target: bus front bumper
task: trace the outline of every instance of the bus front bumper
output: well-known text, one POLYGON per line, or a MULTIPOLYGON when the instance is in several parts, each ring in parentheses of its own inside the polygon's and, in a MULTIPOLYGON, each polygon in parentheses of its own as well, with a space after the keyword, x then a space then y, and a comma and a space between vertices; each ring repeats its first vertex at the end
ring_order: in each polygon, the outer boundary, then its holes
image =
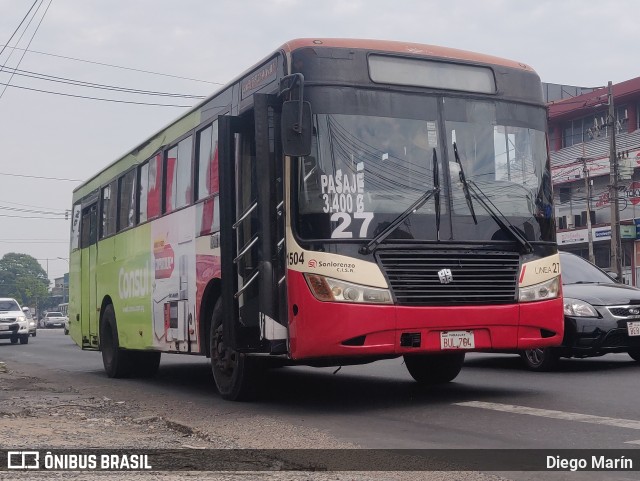
POLYGON ((558 346, 562 343, 564 327, 562 299, 507 305, 408 307, 404 306, 360 304, 318 301, 311 293, 301 273, 289 271, 289 332, 291 357, 295 360, 312 358, 398 356, 406 354, 449 352, 460 349, 468 351, 516 351, 533 348, 558 346), (459 343, 455 342, 456 337, 464 341, 459 343))

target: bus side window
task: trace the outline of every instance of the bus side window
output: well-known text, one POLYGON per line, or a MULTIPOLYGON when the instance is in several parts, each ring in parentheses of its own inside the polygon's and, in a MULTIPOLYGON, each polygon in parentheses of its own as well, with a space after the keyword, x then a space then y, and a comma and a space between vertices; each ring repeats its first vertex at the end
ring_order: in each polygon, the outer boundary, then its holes
POLYGON ((103 238, 113 234, 116 232, 117 208, 117 180, 115 180, 102 189, 102 204, 101 209, 102 215, 101 238, 103 238))
POLYGON ((118 231, 134 226, 134 214, 135 192, 134 186, 136 170, 131 170, 119 178, 119 192, 118 231))
POLYGON ((147 207, 148 203, 149 181, 149 160, 139 167, 138 182, 138 198, 137 213, 138 223, 142 223, 147 221, 147 207))
POLYGON ((198 133, 198 156, 196 164, 196 171, 197 185, 196 199, 200 200, 219 192, 218 163, 218 127, 217 121, 198 133))
POLYGON ((80 247, 84 248, 96 243, 97 239, 97 204, 92 204, 92 205, 84 209, 82 213, 81 226, 80 247))
POLYGON ((181 141, 167 152, 166 161, 165 212, 168 213, 174 210, 188 205, 191 201, 191 165, 192 137, 190 136, 181 141))
POLYGON ((197 218, 199 222, 197 232, 201 235, 206 235, 219 230, 219 203, 217 195, 219 191, 218 148, 218 129, 217 120, 197 133, 197 156, 195 164, 195 174, 196 200, 206 200, 197 204, 197 218))
POLYGON ((147 207, 147 218, 152 219, 160 215, 161 203, 162 181, 162 152, 160 152, 148 161, 148 174, 147 207))

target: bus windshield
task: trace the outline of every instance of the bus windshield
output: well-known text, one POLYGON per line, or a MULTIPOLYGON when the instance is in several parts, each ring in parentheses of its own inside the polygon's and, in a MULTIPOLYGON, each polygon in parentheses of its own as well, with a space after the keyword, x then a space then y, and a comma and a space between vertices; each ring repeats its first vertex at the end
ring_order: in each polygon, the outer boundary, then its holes
POLYGON ((441 234, 436 229, 436 202, 429 201, 406 220, 390 237, 395 239, 510 240, 494 222, 495 213, 489 212, 476 202, 477 226, 465 198, 453 149, 455 143, 468 181, 488 198, 499 213, 506 217, 530 240, 543 240, 551 217, 551 192, 544 186, 549 183, 543 109, 497 102, 445 99, 444 117, 445 136, 441 136, 439 119, 413 119, 382 117, 372 115, 314 114, 314 141, 311 155, 300 159, 297 171, 298 234, 304 239, 372 239, 427 191, 434 188, 433 160, 439 160, 441 195, 438 211, 443 220, 441 234))

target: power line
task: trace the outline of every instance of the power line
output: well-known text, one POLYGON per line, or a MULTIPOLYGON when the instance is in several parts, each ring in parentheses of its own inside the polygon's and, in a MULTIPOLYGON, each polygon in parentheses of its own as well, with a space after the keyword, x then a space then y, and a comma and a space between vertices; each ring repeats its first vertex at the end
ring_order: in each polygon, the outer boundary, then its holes
POLYGON ((12 85, 0 83, 0 85, 4 85, 9 87, 51 94, 84 99, 104 101, 109 102, 142 105, 154 106, 173 107, 190 108, 193 106, 191 105, 165 104, 130 101, 111 99, 102 98, 70 94, 59 92, 50 91, 39 89, 31 88, 23 86, 12 85))
POLYGON ((0 241, 8 242, 19 241, 32 241, 53 242, 69 242, 69 240, 67 239, 53 238, 2 238, 0 241))
POLYGON ((16 212, 30 213, 34 214, 55 215, 65 215, 64 211, 59 211, 55 212, 53 211, 43 211, 30 209, 26 209, 15 207, 0 206, 0 210, 6 210, 16 212))
MULTIPOLYGON (((23 18, 18 26, 14 31, 5 45, 4 44, 1 51, 0 49, 0 55, 3 55, 2 54, 9 44, 22 25, 29 15, 31 11, 39 0, 35 0, 23 18)), ((13 47, 14 49, 17 47, 13 47)))
MULTIPOLYGON (((9 201, 1 200, 0 199, 0 203, 14 205, 25 207, 29 207, 40 208, 45 209, 49 207, 32 205, 28 204, 17 203, 9 201)), ((62 209, 60 210, 64 210, 66 209, 62 209)))
POLYGON ((59 218, 55 217, 35 216, 21 216, 4 214, 0 214, 0 217, 18 218, 27 219, 39 219, 60 220, 69 220, 62 216, 59 218))
POLYGON ((41 179, 48 180, 65 181, 76 182, 82 182, 82 180, 78 179, 60 178, 54 177, 38 176, 22 174, 18 174, 10 173, 0 172, 0 175, 16 177, 29 178, 41 179))
MULTIPOLYGON (((94 61, 72 57, 55 54, 33 50, 27 50, 31 53, 60 58, 75 61, 99 65, 108 67, 139 72, 154 75, 162 76, 184 80, 205 83, 222 86, 224 83, 217 82, 198 79, 157 72, 134 68, 121 66, 117 65, 94 61)), ((26 50, 16 47, 12 47, 18 50, 26 50)), ((2 47, 8 46, 6 45, 2 47)))
MULTIPOLYGON (((50 0, 48 5, 43 14, 30 39, 27 45, 27 49, 29 48, 47 13, 53 1, 54 0, 50 0)), ((32 20, 34 19, 37 12, 43 4, 45 0, 42 0, 36 11, 29 22, 23 33, 24 34, 27 30, 32 20)), ((0 94, 0 99, 2 98, 8 86, 11 82, 15 73, 12 73, 8 82, 0 94)), ((24 50, 17 64, 15 68, 19 67, 26 54, 26 50, 24 50)), ((20 38, 22 38, 22 34, 20 38)))
POLYGON ((49 75, 36 72, 10 68, 4 68, 5 73, 11 71, 16 75, 40 80, 77 86, 82 87, 99 89, 127 93, 143 95, 151 95, 171 97, 199 99, 204 99, 204 96, 189 94, 184 94, 136 89, 105 84, 82 81, 74 79, 49 75))

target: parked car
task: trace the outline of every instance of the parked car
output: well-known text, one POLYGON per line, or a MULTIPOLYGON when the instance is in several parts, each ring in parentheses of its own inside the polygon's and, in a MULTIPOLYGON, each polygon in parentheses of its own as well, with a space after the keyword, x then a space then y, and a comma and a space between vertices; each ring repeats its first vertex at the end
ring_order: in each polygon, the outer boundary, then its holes
POLYGON ((548 371, 554 368, 561 357, 583 358, 603 355, 609 353, 627 353, 635 360, 640 362, 640 289, 618 283, 600 269, 581 257, 561 251, 560 256, 564 303, 565 331, 561 347, 526 350, 521 355, 529 369, 539 371, 548 371))
POLYGON ((25 314, 16 300, 12 298, 0 298, 0 339, 5 339, 9 338, 11 343, 16 344, 19 340, 21 344, 27 344, 29 340, 29 326, 25 314))
POLYGON ((46 314, 44 318, 44 328, 57 327, 64 327, 65 323, 66 317, 60 312, 51 311, 46 314))
POLYGON ((32 314, 31 313, 31 309, 28 307, 23 307, 22 310, 23 311, 28 323, 28 330, 30 335, 34 337, 36 337, 37 331, 37 324, 36 320, 32 314))

